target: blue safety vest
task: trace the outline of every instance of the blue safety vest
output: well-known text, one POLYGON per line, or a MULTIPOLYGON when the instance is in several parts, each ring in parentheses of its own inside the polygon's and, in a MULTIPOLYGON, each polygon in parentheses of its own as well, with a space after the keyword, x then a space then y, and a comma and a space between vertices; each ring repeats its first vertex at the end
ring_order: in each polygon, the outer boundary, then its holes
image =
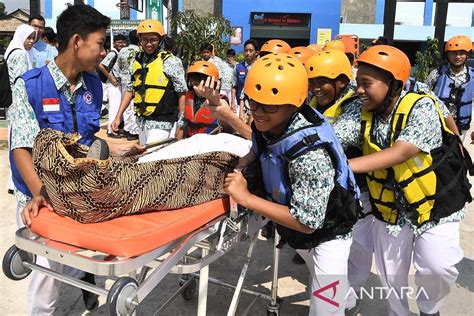
POLYGON ((404 90, 408 92, 417 92, 420 90, 418 86, 418 81, 413 77, 409 77, 405 85, 404 90))
POLYGON ((472 98, 474 90, 474 69, 468 66, 467 66, 467 81, 457 88, 454 85, 454 80, 449 77, 449 68, 446 64, 439 68, 439 77, 433 90, 438 97, 451 109, 454 105, 456 109, 455 121, 460 130, 468 130, 470 126, 472 110, 472 98))
POLYGON ((245 80, 248 70, 245 64, 245 61, 242 62, 237 64, 236 67, 236 76, 237 80, 236 85, 237 83, 236 90, 236 97, 238 101, 239 99, 244 86, 245 80))
MULTIPOLYGON (((97 75, 83 72, 82 74, 85 86, 80 88, 75 104, 70 104, 63 93, 57 90, 56 85, 46 65, 44 67, 32 69, 24 74, 21 78, 24 80, 29 102, 33 109, 37 120, 41 129, 50 128, 67 133, 72 132, 78 132, 81 136, 79 143, 89 146, 93 142, 95 133, 99 131, 100 125, 100 116, 103 92, 101 83, 97 75)), ((15 164, 12 151, 10 151, 10 162, 13 181, 17 189, 28 196, 33 196, 24 182, 15 164)))
POLYGON ((300 249, 310 249, 325 241, 331 240, 336 236, 350 232, 358 217, 360 211, 359 198, 359 191, 353 173, 350 168, 342 147, 333 130, 324 116, 307 105, 303 105, 299 112, 304 115, 305 119, 312 124, 281 136, 277 141, 269 143, 265 141, 262 134, 253 126, 253 148, 260 160, 263 177, 263 181, 268 200, 281 204, 289 206, 292 194, 291 186, 289 182, 288 171, 288 163, 309 151, 322 147, 326 149, 336 170, 335 185, 327 206, 325 221, 322 228, 318 229, 313 234, 304 234, 277 224, 278 231, 293 248, 300 249))

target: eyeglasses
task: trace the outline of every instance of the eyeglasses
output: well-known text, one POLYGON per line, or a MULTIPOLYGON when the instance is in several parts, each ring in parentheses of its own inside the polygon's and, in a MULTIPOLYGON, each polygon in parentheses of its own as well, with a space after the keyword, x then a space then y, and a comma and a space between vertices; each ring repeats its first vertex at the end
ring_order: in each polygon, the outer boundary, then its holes
POLYGON ((156 37, 154 38, 140 38, 140 43, 143 45, 145 45, 149 43, 153 44, 157 44, 158 43, 160 39, 156 37))
POLYGON ((266 113, 276 113, 278 110, 278 105, 268 105, 260 104, 252 100, 250 100, 247 98, 245 98, 244 101, 244 107, 248 110, 255 112, 258 108, 261 108, 262 111, 266 113))

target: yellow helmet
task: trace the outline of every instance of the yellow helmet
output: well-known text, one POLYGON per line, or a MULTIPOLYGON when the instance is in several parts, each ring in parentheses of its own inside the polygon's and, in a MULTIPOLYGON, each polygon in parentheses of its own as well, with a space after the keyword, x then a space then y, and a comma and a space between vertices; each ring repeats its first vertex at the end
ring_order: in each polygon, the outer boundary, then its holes
POLYGON ((218 80, 219 79, 219 75, 217 67, 213 63, 206 61, 196 61, 188 67, 186 75, 187 80, 190 73, 197 73, 202 74, 207 76, 211 76, 214 80, 218 80))
POLYGON ((290 45, 284 41, 282 40, 277 39, 273 39, 264 43, 260 50, 260 52, 276 53, 289 53, 291 49, 290 45))
POLYGON ((297 46, 299 47, 295 47, 290 50, 290 54, 298 58, 303 64, 310 58, 314 55, 316 54, 315 51, 310 48, 302 46, 297 46))
POLYGON ((320 45, 316 44, 311 44, 307 46, 309 48, 313 50, 314 51, 316 52, 314 53, 320 53, 318 52, 322 51, 322 49, 320 45))
POLYGON ((302 63, 295 57, 291 55, 283 53, 272 53, 264 56, 258 59, 249 70, 244 85, 244 92, 247 97, 259 103, 266 105, 279 105, 290 104, 297 107, 301 106, 305 100, 308 94, 308 79, 306 71, 302 63))
POLYGON ((451 51, 463 50, 469 53, 472 49, 472 42, 470 38, 464 35, 458 35, 453 37, 448 40, 445 46, 445 50, 446 52, 451 51))
POLYGON ((339 50, 343 52, 345 52, 345 45, 343 41, 339 40, 334 40, 326 43, 323 49, 323 50, 327 50, 331 49, 335 50, 339 50))
POLYGON ((308 78, 324 77, 332 79, 336 79, 339 75, 343 74, 347 76, 349 79, 353 79, 352 67, 348 58, 344 53, 338 50, 325 50, 308 59, 305 64, 306 69, 308 74, 308 78))
POLYGON ((160 36, 164 36, 165 32, 164 31, 163 25, 158 21, 150 19, 146 20, 141 21, 137 27, 137 33, 138 35, 148 33, 156 33, 160 35, 160 36))

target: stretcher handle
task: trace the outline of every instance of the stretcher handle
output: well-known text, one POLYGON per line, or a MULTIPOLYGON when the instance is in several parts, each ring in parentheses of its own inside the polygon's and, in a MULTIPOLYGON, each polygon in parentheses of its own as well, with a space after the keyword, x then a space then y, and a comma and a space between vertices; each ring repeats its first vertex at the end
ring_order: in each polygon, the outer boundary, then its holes
POLYGON ((168 138, 166 139, 153 142, 149 143, 145 145, 145 149, 148 150, 148 149, 163 145, 173 142, 177 140, 176 138, 172 137, 173 138, 168 138))

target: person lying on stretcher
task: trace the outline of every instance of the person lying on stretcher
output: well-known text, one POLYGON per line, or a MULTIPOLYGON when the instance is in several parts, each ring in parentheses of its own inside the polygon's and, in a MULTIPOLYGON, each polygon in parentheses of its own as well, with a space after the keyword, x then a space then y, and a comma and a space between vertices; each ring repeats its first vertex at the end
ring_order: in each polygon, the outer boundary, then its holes
POLYGON ((36 171, 44 185, 40 196, 36 197, 22 212, 22 219, 27 226, 31 224, 31 216, 36 217, 40 207, 45 206, 61 215, 70 217, 82 223, 90 223, 108 220, 124 215, 153 211, 177 209, 199 204, 226 196, 223 187, 224 178, 227 173, 233 170, 240 156, 244 156, 250 149, 251 142, 237 136, 223 133, 216 135, 198 134, 190 138, 170 144, 162 148, 152 150, 146 154, 128 157, 120 157, 116 156, 93 158, 87 156, 89 148, 78 143, 80 136, 72 133, 68 134, 45 128, 36 138, 33 150, 33 160, 36 171))

